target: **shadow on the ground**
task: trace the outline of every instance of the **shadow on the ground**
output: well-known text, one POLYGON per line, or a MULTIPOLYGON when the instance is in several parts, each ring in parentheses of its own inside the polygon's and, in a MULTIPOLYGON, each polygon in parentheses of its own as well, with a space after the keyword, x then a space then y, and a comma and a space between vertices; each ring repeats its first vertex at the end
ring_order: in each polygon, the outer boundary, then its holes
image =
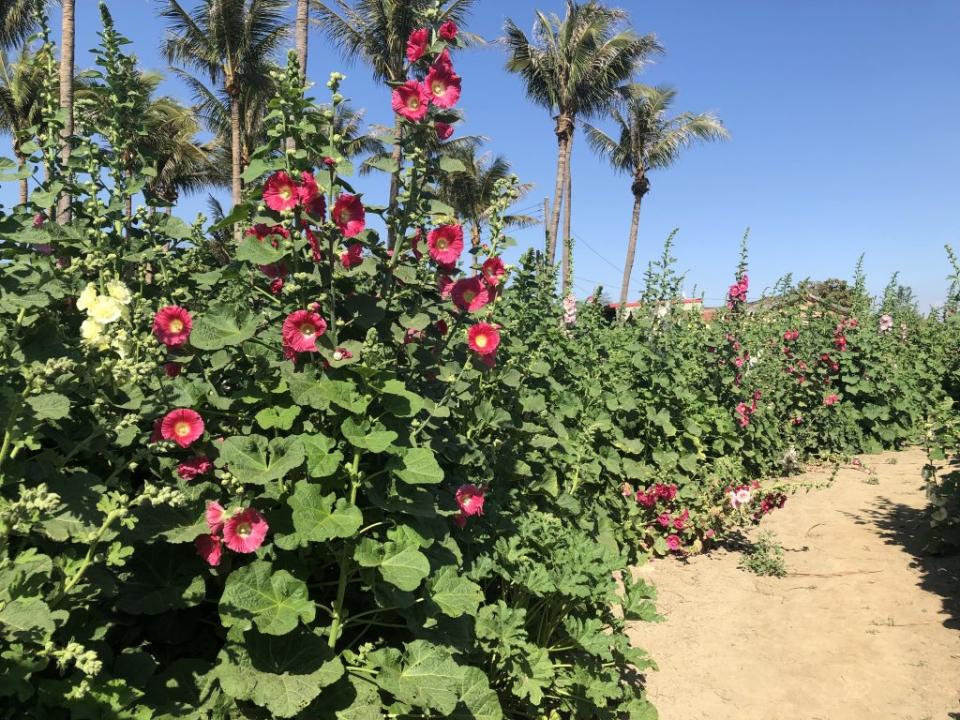
MULTIPOLYGON (((862 522, 871 522, 878 528, 887 543, 901 545, 912 557, 911 566, 918 569, 922 575, 919 585, 923 589, 940 597, 946 618, 943 625, 952 629, 960 629, 960 554, 942 555, 931 554, 927 548, 929 540, 929 522, 925 509, 920 509, 878 498, 874 507, 866 510, 858 520, 862 522)), ((950 716, 960 718, 960 713, 950 716)))

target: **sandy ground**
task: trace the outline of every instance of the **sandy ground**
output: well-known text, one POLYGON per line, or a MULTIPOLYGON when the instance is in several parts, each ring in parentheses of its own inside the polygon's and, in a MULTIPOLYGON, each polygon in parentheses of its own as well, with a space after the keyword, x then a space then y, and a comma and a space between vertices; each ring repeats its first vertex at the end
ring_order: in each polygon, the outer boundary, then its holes
MULTIPOLYGON (((765 518, 759 527, 775 532, 784 547, 789 574, 782 578, 760 577, 737 568, 740 553, 721 550, 683 562, 655 561, 635 571, 656 584, 663 623, 632 626, 631 639, 652 654, 661 669, 648 675, 648 690, 662 720, 937 720, 960 717, 960 557, 931 558, 922 554, 925 500, 920 475, 924 454, 913 450, 862 457, 865 466, 877 469, 879 484, 867 484, 868 473, 852 468, 842 469, 831 487, 792 496, 785 508, 765 518)), ((824 479, 828 472, 813 471, 805 477, 824 479)))

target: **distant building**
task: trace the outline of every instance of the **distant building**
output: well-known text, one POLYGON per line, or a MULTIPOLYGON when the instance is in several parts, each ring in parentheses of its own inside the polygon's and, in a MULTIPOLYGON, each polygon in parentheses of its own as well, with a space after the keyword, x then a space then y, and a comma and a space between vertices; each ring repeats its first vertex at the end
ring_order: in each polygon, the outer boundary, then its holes
MULTIPOLYGON (((702 298, 686 298, 681 301, 684 310, 705 312, 703 306, 703 302, 702 298)), ((638 313, 645 303, 638 301, 626 303, 625 307, 627 316, 632 316, 638 313)), ((607 303, 604 314, 613 318, 617 316, 620 307, 620 303, 607 303)), ((664 313, 672 303, 668 301, 661 301, 650 304, 655 308, 663 308, 664 313)))

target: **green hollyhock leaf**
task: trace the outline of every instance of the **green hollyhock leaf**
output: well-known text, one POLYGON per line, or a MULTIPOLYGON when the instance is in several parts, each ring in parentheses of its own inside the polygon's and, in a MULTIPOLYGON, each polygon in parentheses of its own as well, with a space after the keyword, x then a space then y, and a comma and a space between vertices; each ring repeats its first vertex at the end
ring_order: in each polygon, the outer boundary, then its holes
POLYGON ((270 635, 284 635, 295 629, 300 620, 307 624, 313 621, 316 610, 305 583, 284 570, 273 572, 271 562, 259 560, 234 571, 228 577, 220 602, 219 608, 222 624, 227 627, 236 625, 249 630, 252 621, 262 633, 270 635))
POLYGON ((403 383, 397 380, 388 380, 379 390, 383 394, 382 403, 387 412, 398 417, 411 417, 416 415, 424 408, 424 399, 418 395, 407 390, 403 383))
POLYGON ((262 429, 266 430, 275 428, 281 430, 289 430, 301 411, 300 406, 294 405, 286 408, 276 407, 266 408, 257 413, 255 417, 258 424, 262 429))
POLYGON ((380 543, 369 538, 364 538, 355 550, 355 558, 362 567, 377 567, 383 579, 403 591, 414 591, 430 572, 430 566, 427 558, 418 548, 417 544, 409 541, 380 543))
POLYGON ((438 484, 443 481, 444 474, 431 448, 411 448, 404 451, 399 461, 392 461, 391 465, 400 467, 394 470, 394 474, 405 483, 416 485, 429 484, 438 484))
POLYGON ((604 631, 604 624, 597 618, 567 617, 563 622, 564 627, 573 642, 588 653, 608 661, 612 660, 612 654, 610 646, 610 639, 604 631))
POLYGON ((459 694, 459 702, 453 714, 449 716, 455 720, 502 720, 503 712, 496 692, 490 688, 487 676, 483 671, 475 667, 465 667, 459 694))
POLYGON ((200 350, 218 350, 224 347, 241 344, 255 335, 257 327, 257 319, 254 315, 243 318, 239 321, 231 310, 224 308, 218 308, 194 319, 190 339, 190 345, 200 350))
POLYGON ((204 599, 206 592, 204 577, 196 572, 194 564, 185 560, 196 557, 192 547, 185 552, 161 543, 139 546, 126 568, 131 572, 120 586, 120 596, 116 602, 118 609, 131 614, 157 615, 169 611, 195 606, 204 599))
POLYGON ((449 649, 423 640, 416 640, 406 645, 406 652, 402 655, 394 650, 383 652, 378 656, 385 660, 376 678, 377 682, 400 701, 418 707, 436 710, 444 716, 450 715, 458 706, 466 669, 455 662, 449 649))
POLYGON ((70 405, 69 399, 64 395, 57 393, 43 393, 43 394, 27 397, 26 402, 31 408, 36 419, 43 420, 50 420, 63 419, 69 415, 70 405))
POLYGON ((354 505, 350 505, 345 498, 337 498, 333 492, 323 496, 321 486, 302 481, 297 483, 294 494, 287 501, 292 510, 293 523, 297 534, 302 541, 322 542, 334 538, 352 537, 363 523, 362 512, 354 505))
POLYGON ((2 606, 0 610, 0 633, 10 638, 40 644, 51 636, 55 629, 54 617, 46 603, 38 598, 18 598, 2 606))
POLYGON ((239 260, 249 262, 258 265, 268 265, 277 262, 287 255, 286 251, 281 249, 272 247, 269 240, 261 240, 254 236, 247 235, 241 241, 238 246, 235 257, 239 260))
POLYGON ((347 417, 341 425, 341 431, 346 439, 355 447, 368 450, 375 453, 382 453, 399 437, 396 432, 385 429, 382 425, 378 424, 371 427, 370 423, 365 420, 353 417, 347 417))
POLYGON ((332 475, 339 467, 343 460, 343 454, 336 447, 336 442, 324 435, 320 434, 309 435, 305 434, 298 436, 305 450, 308 476, 315 478, 323 478, 332 475))
POLYGON ((253 631, 246 633, 243 644, 230 643, 220 652, 216 675, 223 689, 228 695, 241 700, 249 700, 266 709, 276 718, 291 718, 308 706, 325 688, 340 679, 344 672, 343 665, 321 637, 301 628, 294 632, 281 636, 264 635, 253 631))
POLYGON ((458 574, 457 568, 451 566, 443 566, 428 583, 431 598, 440 608, 442 612, 451 617, 459 617, 465 614, 472 616, 476 615, 478 607, 483 598, 483 592, 479 585, 458 574))
POLYGON ((243 482, 262 484, 279 479, 300 466, 306 458, 304 446, 297 437, 267 439, 260 435, 231 436, 223 442, 216 463, 218 467, 226 467, 243 482))

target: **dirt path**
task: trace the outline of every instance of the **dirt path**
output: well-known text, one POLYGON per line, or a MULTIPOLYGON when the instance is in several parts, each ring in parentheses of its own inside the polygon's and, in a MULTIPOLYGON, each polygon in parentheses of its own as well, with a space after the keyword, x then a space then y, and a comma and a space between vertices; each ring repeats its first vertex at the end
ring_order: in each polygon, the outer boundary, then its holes
MULTIPOLYGON (((924 455, 914 450, 862 457, 864 464, 877 470, 879 484, 867 484, 868 474, 852 468, 841 470, 832 487, 792 497, 785 508, 764 519, 760 528, 774 531, 785 548, 789 574, 783 578, 759 577, 737 568, 740 553, 719 551, 684 562, 657 561, 635 571, 656 583, 663 624, 637 624, 631 631, 634 642, 652 653, 661 670, 648 675, 648 688, 663 720, 938 720, 960 716, 960 558, 932 558, 922 556, 924 495, 920 475, 924 455)), ((827 472, 814 472, 806 477, 826 477, 827 472)))

